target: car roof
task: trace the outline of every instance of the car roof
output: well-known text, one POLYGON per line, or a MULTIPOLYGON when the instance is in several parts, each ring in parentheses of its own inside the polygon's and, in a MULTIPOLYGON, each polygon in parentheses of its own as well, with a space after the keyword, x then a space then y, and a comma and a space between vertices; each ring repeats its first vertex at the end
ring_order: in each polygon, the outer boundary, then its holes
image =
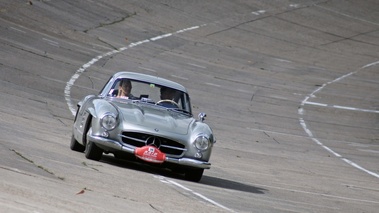
POLYGON ((139 81, 149 82, 160 85, 176 89, 181 91, 187 93, 187 89, 183 86, 180 84, 170 80, 159 77, 146 74, 139 73, 126 71, 120 71, 122 72, 117 72, 117 73, 113 75, 113 77, 118 79, 121 78, 126 78, 139 81))

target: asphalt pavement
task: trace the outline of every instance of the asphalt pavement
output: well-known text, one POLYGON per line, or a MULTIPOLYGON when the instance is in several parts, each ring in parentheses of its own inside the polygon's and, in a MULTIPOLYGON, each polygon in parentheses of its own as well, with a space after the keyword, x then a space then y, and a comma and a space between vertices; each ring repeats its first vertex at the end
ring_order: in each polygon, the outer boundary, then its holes
POLYGON ((324 0, 185 1, 63 0, 18 0, 12 1, 0 0, 0 212, 79 212, 318 212, 376 212, 379 207, 379 79, 379 2, 375 0, 354 1, 324 0), (206 122, 211 126, 217 139, 211 158, 212 168, 207 170, 199 183, 186 181, 181 177, 166 171, 126 161, 115 160, 111 155, 104 155, 100 162, 87 160, 83 154, 71 151, 69 147, 76 103, 87 94, 97 94, 111 75, 119 71, 131 71, 160 76, 177 82, 188 88, 195 116, 201 112, 207 113, 206 122))

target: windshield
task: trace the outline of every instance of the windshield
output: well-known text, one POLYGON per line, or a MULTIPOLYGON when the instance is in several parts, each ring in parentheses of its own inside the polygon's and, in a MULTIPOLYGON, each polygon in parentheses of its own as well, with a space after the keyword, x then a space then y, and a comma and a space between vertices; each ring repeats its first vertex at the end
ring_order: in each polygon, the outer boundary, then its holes
POLYGON ((142 103, 155 104, 164 108, 176 110, 182 112, 192 113, 191 110, 190 100, 188 94, 179 90, 160 85, 147 82, 132 80, 134 79, 117 79, 107 94, 109 96, 122 99, 127 99, 134 100, 138 101, 142 103))

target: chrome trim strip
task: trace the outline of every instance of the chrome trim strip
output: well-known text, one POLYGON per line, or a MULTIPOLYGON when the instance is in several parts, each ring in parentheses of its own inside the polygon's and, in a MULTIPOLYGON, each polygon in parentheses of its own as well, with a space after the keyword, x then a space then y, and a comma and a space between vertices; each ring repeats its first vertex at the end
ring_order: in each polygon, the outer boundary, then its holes
MULTIPOLYGON (((117 135, 123 138, 126 138, 132 140, 143 143, 144 143, 145 145, 146 141, 139 139, 127 136, 120 134, 117 135)), ((186 151, 188 150, 185 148, 181 148, 172 146, 164 145, 161 144, 160 146, 163 147, 177 150, 186 151)))
MULTIPOLYGON (((135 147, 124 145, 117 141, 97 136, 92 135, 88 135, 88 140, 98 144, 118 150, 126 152, 132 154, 134 154, 135 147)), ((187 166, 198 168, 206 169, 210 169, 211 165, 209 162, 206 162, 194 159, 188 158, 179 158, 166 157, 165 162, 187 166)))
POLYGON ((186 148, 182 148, 176 147, 165 145, 161 145, 161 147, 163 147, 173 149, 184 151, 188 151, 187 150, 186 148))
POLYGON ((187 158, 182 158, 178 159, 169 157, 166 157, 165 162, 168 162, 178 164, 185 166, 189 166, 199 168, 206 169, 210 169, 211 165, 209 162, 206 162, 193 159, 187 158))
POLYGON ((126 136, 125 136, 121 134, 119 134, 119 136, 125 138, 139 142, 144 143, 146 142, 143 140, 138 139, 126 136))

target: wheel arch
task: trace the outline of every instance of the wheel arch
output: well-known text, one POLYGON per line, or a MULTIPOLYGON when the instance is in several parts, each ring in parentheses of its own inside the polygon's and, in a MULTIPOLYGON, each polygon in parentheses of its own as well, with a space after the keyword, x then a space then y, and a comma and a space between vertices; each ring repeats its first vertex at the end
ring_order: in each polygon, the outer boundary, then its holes
POLYGON ((85 146, 87 142, 87 133, 89 130, 89 129, 91 126, 93 116, 90 112, 85 123, 84 130, 83 128, 83 133, 82 137, 83 135, 82 142, 84 146, 85 146))

